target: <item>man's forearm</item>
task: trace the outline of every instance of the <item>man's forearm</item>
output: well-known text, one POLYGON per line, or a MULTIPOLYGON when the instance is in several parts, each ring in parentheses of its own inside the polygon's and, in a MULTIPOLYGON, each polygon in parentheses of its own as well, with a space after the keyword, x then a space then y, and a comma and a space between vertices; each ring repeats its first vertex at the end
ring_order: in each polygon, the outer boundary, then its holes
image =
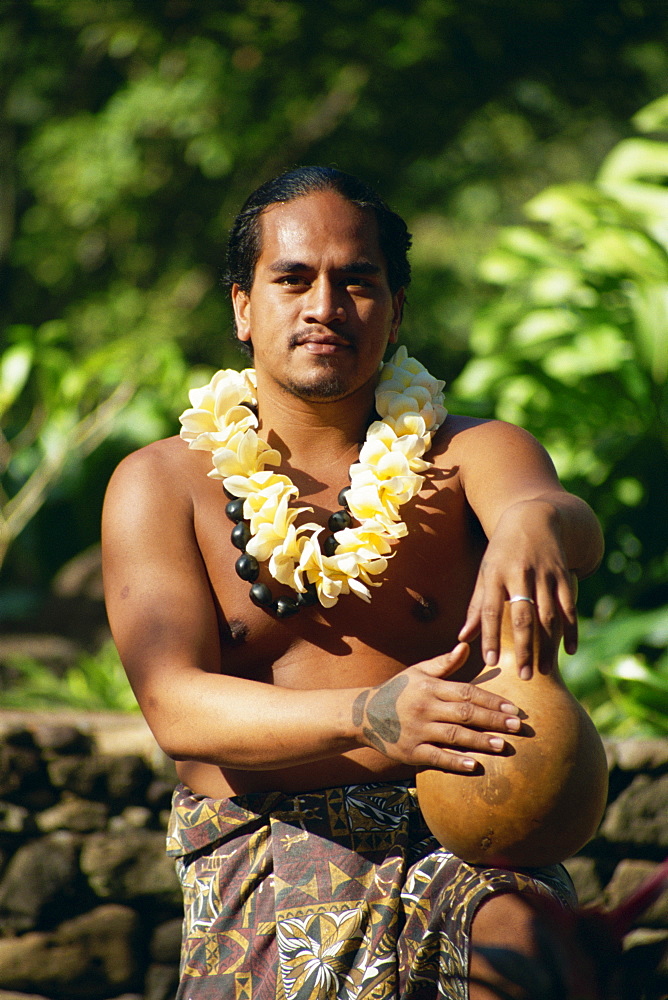
POLYGON ((344 752, 360 745, 356 735, 360 728, 354 725, 352 705, 361 689, 315 690, 295 690, 228 676, 193 670, 179 672, 179 677, 162 679, 161 692, 146 691, 140 697, 142 707, 158 743, 166 754, 175 760, 192 760, 246 770, 278 769, 306 763, 344 752))

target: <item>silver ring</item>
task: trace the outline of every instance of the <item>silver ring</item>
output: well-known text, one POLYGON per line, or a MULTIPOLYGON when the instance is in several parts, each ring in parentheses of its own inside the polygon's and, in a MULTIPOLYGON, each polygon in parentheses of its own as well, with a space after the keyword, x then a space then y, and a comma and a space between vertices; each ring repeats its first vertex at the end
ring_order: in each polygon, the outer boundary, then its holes
POLYGON ((535 601, 531 597, 522 595, 516 595, 509 598, 508 603, 513 603, 521 601, 525 601, 535 606, 535 601))

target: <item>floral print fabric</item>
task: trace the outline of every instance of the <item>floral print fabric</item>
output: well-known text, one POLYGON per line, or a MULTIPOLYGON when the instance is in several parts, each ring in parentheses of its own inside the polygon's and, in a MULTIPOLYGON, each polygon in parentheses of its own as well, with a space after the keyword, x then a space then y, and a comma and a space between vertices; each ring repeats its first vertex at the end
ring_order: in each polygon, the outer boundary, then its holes
POLYGON ((197 795, 181 784, 175 791, 167 851, 175 858, 184 893, 185 913, 179 1000, 437 1000, 466 1000, 470 925, 477 907, 491 892, 518 891, 549 895, 568 906, 575 903, 571 882, 562 866, 523 872, 472 867, 439 846, 426 828, 411 784, 402 782, 344 786, 295 795, 279 792, 257 793, 220 800, 197 795))

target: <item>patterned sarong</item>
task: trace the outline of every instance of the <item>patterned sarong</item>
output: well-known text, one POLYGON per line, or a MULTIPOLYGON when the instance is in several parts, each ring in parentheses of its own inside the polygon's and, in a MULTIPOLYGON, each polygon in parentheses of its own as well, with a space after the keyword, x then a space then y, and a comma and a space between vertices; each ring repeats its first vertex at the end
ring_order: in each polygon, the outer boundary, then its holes
POLYGON ((167 851, 175 858, 184 893, 185 913, 179 1000, 437 1000, 466 1000, 470 925, 478 905, 493 892, 522 891, 555 897, 567 906, 576 903, 571 882, 562 866, 522 872, 468 866, 441 847, 429 832, 420 813, 414 788, 408 781, 345 786, 295 795, 281 792, 256 793, 219 800, 194 794, 182 784, 175 790, 167 851))

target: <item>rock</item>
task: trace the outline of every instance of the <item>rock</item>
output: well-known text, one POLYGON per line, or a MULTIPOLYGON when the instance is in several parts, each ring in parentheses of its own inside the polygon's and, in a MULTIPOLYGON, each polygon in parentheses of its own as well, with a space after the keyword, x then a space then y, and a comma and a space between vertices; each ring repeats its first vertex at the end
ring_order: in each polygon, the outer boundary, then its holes
POLYGON ((582 907, 597 905, 601 902, 603 897, 601 881, 598 874, 596 861, 590 857, 578 856, 565 861, 565 866, 575 886, 579 904, 582 907))
POLYGON ((603 737, 602 740, 608 766, 608 770, 612 771, 616 764, 616 742, 607 738, 603 737))
MULTIPOLYGON (((659 866, 653 862, 638 860, 623 860, 617 866, 605 890, 605 903, 606 909, 614 908, 626 900, 646 880, 653 875, 659 866)), ((668 888, 651 906, 642 913, 636 922, 647 928, 668 928, 668 888)))
POLYGON ((8 724, 2 727, 0 743, 5 744, 12 747, 32 750, 36 749, 36 744, 32 733, 29 728, 19 723, 17 724, 10 720, 8 724))
POLYGON ((71 833, 60 831, 49 836, 28 842, 18 849, 9 862, 0 881, 0 930, 20 933, 36 926, 49 907, 57 906, 59 910, 75 895, 79 883, 78 852, 78 843, 71 833))
POLYGON ((143 758, 137 754, 125 754, 120 756, 110 758, 108 773, 108 794, 111 799, 124 803, 143 804, 145 800, 146 791, 153 777, 151 769, 143 758))
POLYGON ((599 832, 600 836, 610 842, 622 844, 650 845, 660 851, 668 849, 668 825, 665 820, 668 813, 668 774, 653 778, 645 774, 638 774, 631 783, 609 806, 599 832))
POLYGON ((29 808, 45 807, 54 801, 54 796, 49 787, 48 775, 40 750, 36 745, 31 733, 23 728, 6 732, 0 743, 0 798, 13 801, 20 797, 20 804, 29 808))
POLYGON ((171 802, 174 791, 175 781, 171 780, 154 779, 149 785, 146 792, 146 801, 155 811, 168 810, 171 808, 171 802))
POLYGON ((618 741, 616 745, 615 760, 616 764, 621 770, 630 771, 648 771, 668 767, 668 739, 657 739, 637 740, 629 739, 618 741))
POLYGON ((164 964, 179 964, 183 927, 183 922, 179 917, 161 924, 155 930, 150 945, 150 956, 154 962, 164 964))
POLYGON ((48 1000, 48 998, 34 994, 18 993, 14 991, 10 991, 0 990, 0 1000, 48 1000))
POLYGON ((48 772, 50 780, 56 789, 67 791, 84 799, 105 800, 107 785, 107 759, 99 756, 68 755, 53 759, 48 764, 48 772))
POLYGON ((139 919, 131 909, 115 905, 106 905, 66 922, 51 933, 33 932, 8 940, 0 940, 0 988, 8 990, 38 991, 58 1000, 100 1000, 120 991, 138 989, 140 976, 139 919))
POLYGON ((165 965, 153 964, 148 967, 144 988, 144 995, 143 1000, 171 1000, 175 995, 179 981, 179 974, 178 965, 165 965))
POLYGON ((96 895, 102 898, 110 898, 123 902, 148 897, 178 905, 181 901, 181 891, 172 860, 165 854, 165 836, 162 832, 128 829, 121 832, 113 831, 87 836, 81 855, 80 865, 96 895))
POLYGON ((38 829, 45 833, 61 830, 68 830, 79 833, 88 833, 105 829, 108 817, 108 809, 106 805, 100 802, 93 802, 76 798, 71 798, 58 803, 49 809, 38 814, 35 819, 38 829))
POLYGON ((151 811, 147 808, 143 806, 128 806, 123 810, 121 814, 112 818, 109 824, 110 831, 121 831, 128 828, 139 829, 147 828, 151 825, 153 818, 151 811))
POLYGON ((79 755, 91 753, 93 747, 93 740, 89 734, 72 724, 60 723, 40 722, 33 727, 34 738, 38 746, 50 755, 79 755))
POLYGON ((128 754, 119 756, 98 754, 94 756, 63 756, 50 761, 48 765, 48 773, 54 786, 67 791, 82 798, 102 801, 143 803, 147 787, 152 779, 152 772, 143 757, 137 754, 128 754))
POLYGON ((22 806, 16 804, 0 801, 0 836, 5 835, 24 835, 34 830, 35 826, 30 813, 27 809, 22 806))

